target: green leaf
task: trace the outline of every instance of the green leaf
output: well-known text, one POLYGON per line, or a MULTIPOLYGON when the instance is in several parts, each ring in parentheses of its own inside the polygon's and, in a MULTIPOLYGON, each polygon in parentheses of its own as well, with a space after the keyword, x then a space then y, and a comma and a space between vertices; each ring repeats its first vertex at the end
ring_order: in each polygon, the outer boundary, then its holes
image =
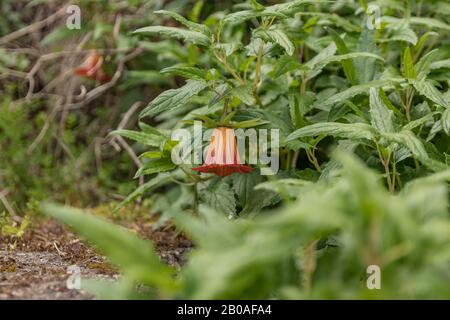
POLYGON ((254 197, 254 187, 262 181, 262 177, 257 170, 247 174, 236 174, 232 175, 233 189, 236 194, 241 205, 243 208, 248 203, 250 203, 252 197, 254 197))
POLYGON ((163 111, 166 111, 181 107, 193 96, 197 94, 208 86, 206 82, 202 81, 194 80, 188 80, 184 86, 177 89, 172 89, 165 91, 158 96, 141 112, 140 117, 153 116, 163 111))
POLYGON ((243 85, 236 87, 231 90, 231 95, 235 96, 245 104, 249 106, 253 106, 256 104, 255 99, 251 91, 251 90, 250 86, 246 85, 243 85))
POLYGON ((153 127, 143 122, 139 122, 138 125, 141 130, 145 133, 153 135, 155 135, 167 138, 170 136, 170 132, 169 132, 166 130, 161 129, 153 127))
POLYGON ((450 136, 450 108, 447 108, 442 115, 441 122, 442 120, 442 127, 445 133, 450 136))
POLYGON ((273 6, 266 7, 266 11, 274 12, 288 16, 292 16, 296 13, 304 9, 303 5, 310 3, 317 3, 322 1, 314 0, 293 0, 295 1, 290 1, 286 3, 271 5, 273 6))
POLYGON ((433 116, 438 113, 437 112, 433 112, 428 114, 418 119, 411 121, 404 126, 403 127, 402 129, 405 130, 412 130, 427 123, 428 122, 433 121, 433 116))
POLYGON ((238 43, 235 42, 231 43, 215 43, 214 46, 217 49, 221 51, 227 56, 229 56, 235 52, 239 50, 243 47, 242 43, 238 43))
POLYGON ((116 212, 142 195, 146 192, 152 191, 152 190, 157 188, 171 181, 172 181, 172 176, 176 171, 173 173, 163 173, 159 174, 155 177, 140 186, 135 190, 131 193, 121 202, 114 208, 113 212, 116 212))
POLYGON ((345 61, 351 59, 359 58, 363 57, 376 59, 377 60, 384 61, 384 59, 380 56, 379 55, 367 52, 352 52, 354 53, 349 53, 340 55, 336 55, 329 58, 323 61, 324 65, 333 62, 338 62, 345 61))
POLYGON ((333 56, 336 52, 337 48, 335 43, 331 43, 312 58, 305 63, 307 67, 311 69, 316 69, 318 65, 319 66, 324 64, 324 61, 326 61, 333 56))
POLYGON ((146 162, 136 173, 134 178, 137 178, 144 175, 148 175, 172 170, 176 168, 176 164, 172 163, 170 159, 162 158, 161 159, 153 160, 146 162))
POLYGON ((246 21, 247 20, 260 17, 274 17, 283 18, 287 17, 284 14, 267 9, 262 11, 254 10, 246 10, 233 13, 226 15, 222 21, 224 22, 222 23, 235 24, 240 24, 246 21))
POLYGON ((209 38, 203 34, 199 32, 182 29, 174 27, 160 26, 150 26, 135 30, 133 33, 148 33, 153 35, 158 34, 163 35, 168 37, 183 40, 192 43, 204 46, 208 46, 212 43, 209 38))
POLYGON ((357 95, 362 94, 367 94, 371 88, 380 88, 402 82, 402 79, 385 79, 383 80, 377 80, 364 84, 353 86, 328 98, 324 101, 318 101, 315 103, 315 107, 320 107, 324 108, 335 104, 343 102, 357 95))
POLYGON ((155 11, 155 13, 160 13, 171 17, 182 24, 189 28, 190 30, 194 31, 199 32, 207 36, 211 36, 211 32, 207 26, 193 22, 188 20, 182 16, 177 13, 171 11, 163 10, 157 10, 159 11, 155 11))
POLYGON ((402 41, 407 42, 415 46, 417 44, 418 40, 416 33, 410 28, 405 26, 403 27, 394 29, 390 35, 390 37, 383 41, 402 41))
POLYGON ((407 47, 404 52, 402 62, 402 72, 404 77, 408 79, 415 79, 416 75, 414 67, 413 60, 410 49, 411 48, 407 47))
POLYGON ((394 132, 393 119, 393 112, 386 107, 383 102, 380 96, 378 89, 374 88, 370 88, 370 106, 371 122, 372 126, 382 133, 387 132, 394 132))
MULTIPOLYGON (((326 30, 330 33, 337 48, 338 52, 338 53, 342 55, 350 53, 350 52, 341 36, 334 30, 330 28, 326 28, 326 30)), ((355 83, 356 85, 356 71, 352 61, 348 59, 346 59, 341 61, 346 77, 350 84, 354 85, 355 83)))
POLYGON ((161 70, 160 73, 164 74, 168 74, 181 76, 185 78, 199 80, 204 80, 206 77, 208 72, 205 70, 194 67, 185 66, 179 65, 173 65, 175 66, 168 67, 161 70))
POLYGON ((298 62, 295 58, 291 56, 283 55, 276 61, 272 71, 271 70, 271 75, 276 78, 277 78, 284 74, 288 72, 299 70, 307 71, 306 70, 308 69, 298 62))
POLYGON ((232 124, 233 128, 249 128, 258 126, 270 123, 269 121, 263 120, 260 118, 256 118, 254 119, 246 120, 235 123, 232 124))
MULTIPOLYGON (((379 70, 379 63, 374 59, 367 57, 362 57, 355 59, 354 63, 356 70, 356 75, 358 79, 358 83, 363 84, 374 80, 376 75, 379 70)), ((364 28, 361 33, 359 38, 357 47, 357 51, 362 52, 377 53, 378 50, 375 39, 375 30, 371 30, 364 28)))
POLYGON ((285 50, 288 55, 292 55, 294 53, 295 49, 294 45, 293 44, 286 34, 280 29, 274 28, 272 28, 268 30, 259 30, 255 32, 255 36, 260 37, 264 40, 272 42, 279 45, 285 50))
POLYGON ((416 24, 423 25, 427 27, 436 28, 445 30, 450 31, 450 25, 443 22, 437 19, 432 18, 420 17, 410 17, 408 21, 412 24, 416 24))
POLYGON ((234 193, 231 189, 229 185, 223 181, 219 179, 213 179, 207 187, 202 188, 199 193, 201 198, 212 208, 220 212, 224 213, 228 216, 234 216, 236 213, 236 203, 234 193))
POLYGON ((430 65, 430 69, 433 70, 444 68, 450 68, 450 59, 444 59, 446 60, 441 60, 432 62, 430 65))
POLYGON ((448 107, 448 104, 440 92, 433 84, 430 80, 426 79, 422 79, 424 80, 413 80, 412 83, 414 87, 419 93, 432 101, 437 104, 444 107, 448 107))
POLYGON ((121 129, 123 130, 116 130, 110 133, 110 135, 119 135, 125 137, 143 144, 148 146, 159 147, 161 144, 166 138, 160 135, 149 134, 147 133, 136 131, 121 129))
POLYGON ((373 140, 375 136, 375 132, 371 126, 363 123, 357 123, 349 124, 333 122, 326 122, 322 123, 318 123, 307 126, 297 130, 290 134, 286 139, 286 141, 291 141, 302 137, 323 135, 332 136, 343 138, 354 139, 364 139, 373 140))
POLYGON ((120 267, 123 273, 135 281, 167 291, 172 291, 176 286, 173 276, 173 269, 163 264, 155 253, 151 242, 145 241, 140 239, 133 233, 123 228, 113 224, 99 217, 86 213, 81 210, 74 208, 45 203, 40 207, 40 211, 61 221, 67 224, 83 237, 91 242, 99 249, 101 253, 106 255, 112 263, 120 267))
POLYGON ((440 51, 436 49, 431 51, 426 54, 419 60, 415 66, 415 68, 417 75, 417 79, 420 80, 424 79, 429 73, 432 69, 431 65, 432 66, 433 62, 437 60, 437 59, 440 55, 440 51))
POLYGON ((414 134, 414 133, 408 130, 402 130, 401 132, 395 133, 382 133, 382 136, 388 140, 394 142, 399 143, 405 146, 416 158, 425 163, 429 160, 428 155, 422 143, 414 134))
POLYGON ((261 11, 259 10, 263 10, 266 8, 261 4, 256 1, 256 0, 252 0, 250 1, 252 6, 255 10, 261 11))
POLYGON ((297 92, 289 93, 289 105, 291 121, 296 128, 300 128, 304 123, 304 116, 307 112, 311 110, 311 107, 315 99, 315 95, 311 92, 307 92, 303 94, 297 92))
POLYGON ((286 195, 292 198, 295 198, 299 196, 301 191, 304 186, 312 185, 312 182, 304 180, 291 178, 282 179, 264 182, 259 184, 255 187, 255 190, 269 190, 277 193, 282 196, 286 195))

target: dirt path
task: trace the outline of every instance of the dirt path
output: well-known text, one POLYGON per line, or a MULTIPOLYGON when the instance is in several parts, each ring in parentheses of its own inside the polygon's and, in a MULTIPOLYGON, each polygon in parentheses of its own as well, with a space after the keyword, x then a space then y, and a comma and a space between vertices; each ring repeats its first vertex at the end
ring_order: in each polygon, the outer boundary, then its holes
MULTIPOLYGON (((54 221, 47 221, 29 230, 19 239, 12 237, 0 237, 0 299, 90 299, 94 297, 82 291, 68 289, 66 283, 69 276, 68 267, 74 265, 80 268, 81 276, 115 279, 119 276, 118 272, 109 264, 105 257, 98 254, 73 234, 54 221)), ((147 221, 135 221, 121 224, 134 230, 141 236, 153 241, 161 258, 170 265, 181 266, 184 262, 185 254, 192 246, 191 242, 177 234, 171 229, 152 230, 151 223, 147 221)))

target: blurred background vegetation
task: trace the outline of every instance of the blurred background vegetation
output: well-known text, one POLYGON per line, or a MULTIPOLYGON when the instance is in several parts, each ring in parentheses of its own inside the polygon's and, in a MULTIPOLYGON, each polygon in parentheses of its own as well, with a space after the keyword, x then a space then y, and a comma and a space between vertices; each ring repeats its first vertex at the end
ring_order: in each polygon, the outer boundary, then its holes
POLYGON ((140 27, 153 24, 174 24, 171 20, 151 12, 163 8, 183 13, 195 20, 201 15, 207 16, 213 10, 231 5, 226 1, 161 1, 157 0, 101 1, 87 0, 67 2, 63 1, 49 1, 3 0, 0 5, 1 18, 0 25, 0 188, 1 195, 0 211, 6 210, 18 213, 42 199, 52 199, 80 206, 94 205, 100 202, 119 200, 137 187, 138 182, 132 179, 136 170, 136 165, 125 141, 106 137, 108 133, 119 126, 131 129, 137 124, 135 113, 161 91, 176 85, 181 80, 158 73, 161 68, 179 62, 187 62, 198 58, 195 50, 183 50, 172 41, 153 43, 139 40, 129 32, 140 27), (73 69, 80 65, 90 49, 96 49, 104 55, 104 68, 113 79, 111 83, 103 87, 95 81, 74 76, 73 69), (63 4, 78 4, 81 9, 81 30, 66 28, 67 13, 63 4))

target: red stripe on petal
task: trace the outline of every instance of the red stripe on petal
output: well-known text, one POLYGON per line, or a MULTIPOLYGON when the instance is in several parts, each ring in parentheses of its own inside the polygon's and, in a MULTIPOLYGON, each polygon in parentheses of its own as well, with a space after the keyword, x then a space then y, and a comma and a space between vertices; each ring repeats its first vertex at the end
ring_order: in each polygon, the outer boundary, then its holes
POLYGON ((246 174, 251 172, 255 169, 251 167, 246 165, 234 164, 229 164, 231 165, 224 164, 226 165, 204 165, 199 167, 193 168, 191 169, 199 172, 216 174, 217 175, 223 177, 230 175, 234 173, 242 174, 246 174))

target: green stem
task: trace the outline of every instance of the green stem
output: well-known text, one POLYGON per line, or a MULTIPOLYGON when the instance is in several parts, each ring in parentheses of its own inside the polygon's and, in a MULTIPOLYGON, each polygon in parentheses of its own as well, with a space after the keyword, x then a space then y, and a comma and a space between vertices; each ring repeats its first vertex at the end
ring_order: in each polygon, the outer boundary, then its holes
POLYGON ((193 206, 193 210, 194 214, 198 214, 199 200, 199 198, 197 184, 196 182, 193 186, 194 196, 193 206))
POLYGON ((264 44, 262 41, 258 49, 258 53, 257 58, 255 72, 255 77, 253 85, 253 94, 257 103, 259 107, 259 108, 263 108, 263 106, 260 98, 258 92, 258 88, 261 78, 261 72, 262 56, 263 52, 264 44))

